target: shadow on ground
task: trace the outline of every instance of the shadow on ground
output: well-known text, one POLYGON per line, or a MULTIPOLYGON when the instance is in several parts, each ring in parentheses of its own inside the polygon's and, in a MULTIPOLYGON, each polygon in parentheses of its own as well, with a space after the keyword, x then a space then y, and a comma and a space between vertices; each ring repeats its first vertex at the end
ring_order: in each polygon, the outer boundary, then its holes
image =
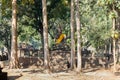
POLYGON ((15 80, 23 76, 8 76, 8 80, 15 80))

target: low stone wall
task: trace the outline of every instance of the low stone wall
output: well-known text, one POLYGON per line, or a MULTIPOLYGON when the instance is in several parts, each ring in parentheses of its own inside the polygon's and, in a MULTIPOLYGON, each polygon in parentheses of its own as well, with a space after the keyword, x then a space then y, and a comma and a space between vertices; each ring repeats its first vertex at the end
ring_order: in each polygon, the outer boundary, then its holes
MULTIPOLYGON (((60 52, 52 51, 54 52, 50 52, 50 65, 51 69, 58 70, 64 70, 69 69, 67 67, 68 63, 66 62, 70 62, 70 52, 62 52, 58 51, 60 52)), ((93 57, 95 58, 89 57, 83 57, 82 60, 82 68, 85 69, 91 68, 102 67, 106 68, 110 65, 107 64, 111 63, 110 64, 114 61, 107 61, 106 57, 93 57)), ((43 60, 43 54, 42 56, 38 58, 39 57, 20 57, 19 59, 21 66, 25 68, 25 67, 36 66, 37 68, 42 67, 43 67, 43 62, 44 58, 43 60)))

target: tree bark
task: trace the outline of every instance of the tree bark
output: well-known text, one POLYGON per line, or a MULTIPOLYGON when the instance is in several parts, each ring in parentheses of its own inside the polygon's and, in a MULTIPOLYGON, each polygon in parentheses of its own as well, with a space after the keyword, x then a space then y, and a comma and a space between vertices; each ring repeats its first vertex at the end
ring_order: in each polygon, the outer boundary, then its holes
POLYGON ((49 55, 48 42, 48 31, 47 18, 47 13, 46 0, 42 0, 42 7, 43 11, 42 9, 43 15, 43 29, 44 43, 44 66, 46 70, 50 70, 49 63, 49 55))
MULTIPOLYGON (((114 70, 112 71, 116 72, 116 41, 114 37, 113 39, 113 54, 114 64, 113 68, 114 66, 114 70)), ((114 17, 112 23, 113 21, 112 25, 113 23, 113 32, 115 29, 115 19, 114 17)))
POLYGON ((12 3, 12 32, 11 30, 12 34, 11 47, 11 55, 10 68, 18 68, 19 65, 17 64, 19 64, 18 61, 17 46, 17 11, 16 4, 17 6, 16 1, 17 0, 13 0, 12 3))
POLYGON ((76 68, 75 63, 75 41, 74 37, 75 33, 74 35, 75 31, 74 24, 74 0, 71 0, 71 25, 70 23, 71 29, 71 69, 72 69, 76 68))
POLYGON ((76 15, 75 16, 76 20, 77 34, 77 69, 76 70, 78 73, 81 72, 82 68, 82 64, 81 51, 81 47, 80 34, 80 14, 79 9, 80 11, 79 6, 79 0, 75 0, 75 7, 76 5, 75 9, 76 7, 76 13, 75 11, 76 15))
MULTIPOLYGON (((114 62, 113 71, 116 72, 116 40, 117 39, 113 38, 113 58, 114 62)), ((116 20, 115 19, 117 18, 113 17, 112 20, 112 25, 113 31, 117 30, 116 29, 116 25, 115 27, 116 23, 116 20)), ((115 10, 115 6, 114 3, 112 7, 114 13, 115 10)), ((115 36, 115 32, 114 32, 114 36, 115 36)))

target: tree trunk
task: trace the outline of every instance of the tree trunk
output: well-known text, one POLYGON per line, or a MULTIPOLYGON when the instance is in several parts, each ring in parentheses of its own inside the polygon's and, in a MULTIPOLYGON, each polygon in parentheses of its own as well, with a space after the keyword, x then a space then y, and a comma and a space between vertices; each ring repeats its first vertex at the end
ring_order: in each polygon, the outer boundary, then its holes
POLYGON ((80 35, 80 18, 79 5, 79 0, 75 0, 76 11, 76 15, 75 16, 76 20, 77 34, 77 69, 76 70, 78 73, 81 72, 82 67, 81 69, 82 66, 82 62, 81 53, 81 48, 80 35))
MULTIPOLYGON (((118 44, 117 42, 118 47, 117 60, 116 59, 117 63, 120 63, 120 41, 118 39, 118 44)), ((118 15, 119 17, 117 19, 116 25, 117 23, 117 28, 120 32, 120 14, 118 15)), ((119 36, 120 38, 120 33, 119 36)))
POLYGON ((71 0, 71 25, 70 23, 71 29, 71 69, 74 69, 76 67, 75 64, 75 43, 74 34, 75 36, 74 32, 75 34, 74 27, 74 0, 71 0))
POLYGON ((44 43, 44 65, 45 69, 49 71, 50 70, 49 63, 49 55, 48 42, 48 31, 47 18, 47 13, 46 0, 42 0, 42 7, 43 11, 42 9, 43 13, 43 29, 44 43))
MULTIPOLYGON (((113 39, 113 55, 114 63, 114 67, 113 71, 116 72, 116 41, 114 37, 113 39)), ((115 18, 113 18, 113 32, 115 29, 115 18)))
POLYGON ((10 68, 18 68, 19 65, 17 64, 19 64, 18 61, 17 46, 17 18, 16 13, 17 15, 16 11, 17 11, 16 7, 17 3, 16 5, 16 0, 13 0, 12 3, 12 32, 11 30, 12 34, 11 47, 11 55, 10 68))
MULTIPOLYGON (((114 62, 113 71, 116 72, 116 41, 115 37, 113 39, 113 56, 114 62)), ((112 20, 112 25, 113 31, 117 30, 116 29, 115 22, 116 24, 115 17, 113 17, 112 20)), ((115 7, 114 3, 112 7, 113 11, 115 11, 115 7)), ((114 31, 114 37, 115 36, 115 34, 116 33, 114 31)))

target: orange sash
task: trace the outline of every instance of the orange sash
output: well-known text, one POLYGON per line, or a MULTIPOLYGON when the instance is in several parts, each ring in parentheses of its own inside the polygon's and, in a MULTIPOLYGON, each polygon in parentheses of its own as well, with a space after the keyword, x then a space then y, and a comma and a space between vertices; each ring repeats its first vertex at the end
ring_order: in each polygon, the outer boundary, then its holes
POLYGON ((61 34, 57 40, 56 39, 56 44, 58 44, 67 36, 65 34, 61 34))

